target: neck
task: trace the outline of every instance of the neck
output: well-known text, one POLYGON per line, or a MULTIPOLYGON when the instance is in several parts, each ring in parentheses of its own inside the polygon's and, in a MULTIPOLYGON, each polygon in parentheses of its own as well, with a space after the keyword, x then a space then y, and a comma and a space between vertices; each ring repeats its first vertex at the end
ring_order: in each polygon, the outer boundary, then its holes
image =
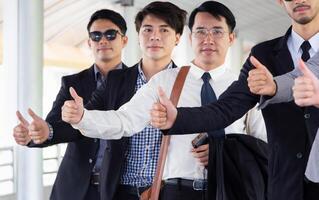
POLYGON ((104 77, 105 76, 106 76, 108 72, 114 69, 115 69, 116 66, 121 63, 121 60, 119 59, 114 59, 106 62, 102 61, 98 61, 95 63, 98 68, 104 77))
POLYGON ((305 40, 309 40, 312 37, 317 33, 319 32, 319 28, 318 23, 319 25, 319 16, 318 19, 314 19, 310 22, 306 24, 298 24, 294 22, 292 26, 292 29, 305 40))
POLYGON ((161 71, 164 70, 171 61, 171 58, 156 60, 145 58, 143 56, 142 61, 142 69, 147 80, 149 80, 152 76, 161 71))
POLYGON ((217 68, 221 66, 223 64, 212 63, 208 63, 200 62, 200 61, 195 59, 193 62, 196 66, 207 72, 217 68))

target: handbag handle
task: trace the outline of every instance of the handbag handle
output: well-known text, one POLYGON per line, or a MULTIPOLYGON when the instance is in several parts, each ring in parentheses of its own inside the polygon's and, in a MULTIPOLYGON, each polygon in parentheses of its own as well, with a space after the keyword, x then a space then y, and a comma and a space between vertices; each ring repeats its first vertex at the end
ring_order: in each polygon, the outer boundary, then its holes
MULTIPOLYGON (((162 179, 166 158, 169 144, 170 140, 170 136, 168 135, 163 135, 157 164, 156 170, 151 189, 151 193, 150 200, 158 200, 161 187, 162 183, 162 179)), ((177 106, 182 89, 184 85, 185 80, 190 68, 189 66, 183 66, 185 67, 181 67, 180 71, 179 71, 175 81, 174 84, 170 97, 170 99, 175 107, 177 106)))

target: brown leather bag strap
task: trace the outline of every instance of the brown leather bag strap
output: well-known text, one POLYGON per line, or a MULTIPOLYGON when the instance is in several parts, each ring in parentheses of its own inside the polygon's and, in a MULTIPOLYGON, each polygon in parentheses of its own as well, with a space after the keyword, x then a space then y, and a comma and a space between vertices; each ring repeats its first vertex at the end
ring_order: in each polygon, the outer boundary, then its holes
MULTIPOLYGON (((162 178, 166 159, 169 144, 170 140, 170 136, 168 135, 163 135, 162 137, 162 141, 161 145, 157 164, 156 171, 153 181, 151 192, 151 200, 158 200, 161 187, 162 178)), ((170 97, 170 99, 175 107, 176 107, 183 87, 187 75, 190 68, 189 66, 183 66, 185 67, 181 67, 174 84, 170 97)))

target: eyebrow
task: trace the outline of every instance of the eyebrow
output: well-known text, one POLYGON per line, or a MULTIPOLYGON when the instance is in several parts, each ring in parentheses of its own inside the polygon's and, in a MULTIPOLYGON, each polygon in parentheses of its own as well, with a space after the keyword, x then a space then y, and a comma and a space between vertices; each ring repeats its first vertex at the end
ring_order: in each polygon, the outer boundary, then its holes
MULTIPOLYGON (((219 26, 215 26, 210 29, 223 29, 223 27, 219 26)), ((206 27, 200 26, 198 27, 195 28, 197 29, 208 29, 206 27)))
MULTIPOLYGON (((158 26, 162 28, 171 27, 169 25, 165 24, 158 26)), ((141 27, 147 27, 151 28, 154 26, 152 25, 146 24, 141 27)))

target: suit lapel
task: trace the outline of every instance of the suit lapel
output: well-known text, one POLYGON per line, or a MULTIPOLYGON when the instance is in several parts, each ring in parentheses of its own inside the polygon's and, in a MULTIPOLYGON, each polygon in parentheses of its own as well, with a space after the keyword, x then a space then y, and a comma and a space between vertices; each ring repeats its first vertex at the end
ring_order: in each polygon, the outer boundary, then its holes
MULTIPOLYGON (((82 85, 86 98, 83 98, 89 100, 93 91, 96 89, 96 84, 94 71, 94 67, 93 65, 85 72, 87 73, 84 77, 85 81, 84 82, 85 85, 82 85)), ((88 102, 83 102, 86 103, 88 102)))
POLYGON ((273 62, 275 66, 272 67, 273 73, 276 76, 281 75, 293 70, 294 68, 294 64, 290 53, 287 45, 287 41, 290 36, 291 32, 291 26, 286 33, 281 39, 275 47, 274 50, 274 62, 273 62))

